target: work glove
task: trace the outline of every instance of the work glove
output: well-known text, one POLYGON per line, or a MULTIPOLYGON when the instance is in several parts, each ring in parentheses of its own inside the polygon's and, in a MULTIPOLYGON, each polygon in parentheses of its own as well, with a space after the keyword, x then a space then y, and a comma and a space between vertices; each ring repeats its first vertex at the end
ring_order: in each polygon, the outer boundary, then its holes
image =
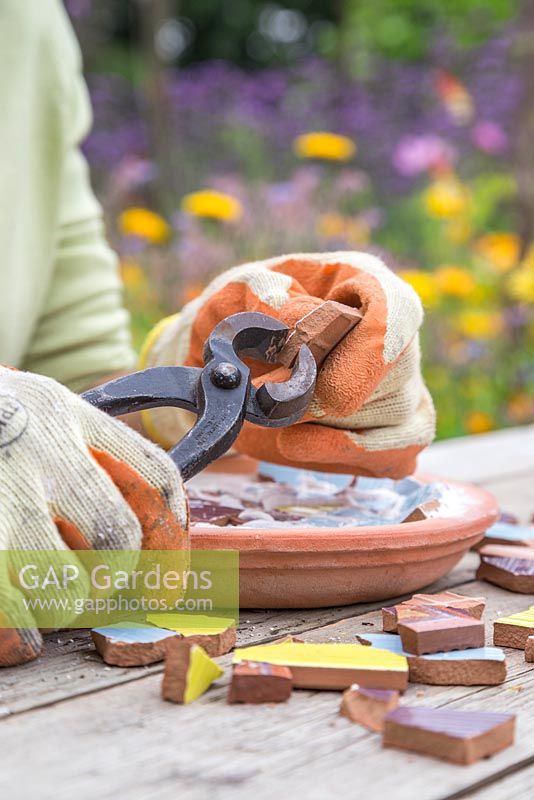
MULTIPOLYGON (((417 454, 432 441, 435 429, 435 414, 431 398, 421 378, 418 330, 424 318, 420 301, 413 289, 392 272, 375 256, 357 252, 290 255, 242 265, 217 276, 199 297, 187 304, 180 314, 163 321, 149 336, 142 355, 142 367, 173 365, 202 366, 203 344, 217 323, 229 315, 243 311, 268 313, 291 327, 328 299, 360 309, 364 319, 326 356, 319 373, 314 398, 303 420, 289 428, 262 429, 246 424, 235 446, 238 451, 253 457, 285 465, 361 475, 398 478, 414 472, 417 454)), ((191 426, 191 417, 187 412, 166 408, 143 413, 147 434, 167 448, 174 444, 191 426)), ((288 373, 270 366, 253 364, 254 383, 283 379, 288 373)))
MULTIPOLYGON (((183 485, 175 465, 162 450, 119 421, 111 418, 51 379, 0 367, 0 550, 86 550, 186 549, 188 545, 188 509, 183 485)), ((0 628, 0 666, 13 665, 33 659, 39 654, 42 642, 39 631, 25 623, 18 629, 15 623, 20 619, 21 599, 12 586, 8 589, 9 571, 4 560, 0 567, 0 614, 13 628, 0 628)))

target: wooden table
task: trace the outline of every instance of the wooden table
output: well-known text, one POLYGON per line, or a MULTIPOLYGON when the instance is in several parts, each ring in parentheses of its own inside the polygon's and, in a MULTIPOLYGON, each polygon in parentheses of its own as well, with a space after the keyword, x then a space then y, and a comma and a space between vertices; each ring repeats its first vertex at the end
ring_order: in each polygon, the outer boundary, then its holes
MULTIPOLYGON (((32 664, 0 671, 0 798, 52 800, 187 798, 218 800, 249 798, 327 798, 367 796, 373 800, 442 800, 463 797, 479 800, 531 800, 534 796, 534 669, 525 662, 521 651, 508 651, 508 681, 497 687, 434 687, 411 684, 405 702, 454 708, 518 712, 517 745, 490 759, 469 767, 454 766, 429 758, 381 748, 380 738, 338 716, 339 693, 296 691, 289 703, 278 706, 228 706, 225 701, 227 678, 192 706, 180 707, 160 701, 161 666, 127 669, 106 667, 94 651, 87 632, 48 635, 44 654, 32 664)), ((504 509, 520 514, 525 521, 534 510, 534 426, 437 444, 420 460, 423 470, 479 483, 496 493, 504 509)), ((351 640, 356 632, 380 631, 379 603, 310 611, 243 612, 239 634, 239 644, 264 643, 286 633, 297 633, 308 641, 351 640)), ((452 588, 466 595, 488 596, 487 618, 528 607, 534 598, 512 594, 473 580, 477 557, 471 554, 432 590, 452 588)), ((487 625, 490 642, 492 625, 487 625)))

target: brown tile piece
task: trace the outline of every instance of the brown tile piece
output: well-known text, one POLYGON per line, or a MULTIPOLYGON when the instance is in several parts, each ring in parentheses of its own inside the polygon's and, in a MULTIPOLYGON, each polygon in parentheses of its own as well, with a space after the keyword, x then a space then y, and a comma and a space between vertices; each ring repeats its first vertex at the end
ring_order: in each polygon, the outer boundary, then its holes
MULTIPOLYGON (((453 686, 482 686, 499 685, 505 681, 507 674, 506 661, 495 658, 479 658, 474 655, 472 659, 468 658, 451 660, 443 659, 432 659, 415 656, 408 656, 409 674, 410 682, 430 685, 453 686)), ((466 656, 469 650, 465 650, 466 656)), ((474 654, 479 651, 473 650, 474 654)))
POLYGON ((506 546, 500 545, 486 545, 479 550, 481 560, 476 575, 477 579, 487 581, 500 587, 517 593, 534 594, 534 547, 527 547, 515 545, 506 546))
POLYGON ((428 517, 424 510, 418 506, 401 522, 406 523, 422 521, 427 519, 428 517))
POLYGON ((432 616, 422 619, 406 620, 398 623, 398 630, 404 650, 409 654, 420 655, 482 647, 484 646, 484 622, 475 619, 466 613, 458 611, 450 611, 444 608, 432 608, 432 616))
POLYGON ((405 619, 410 618, 410 608, 414 609, 413 618, 422 618, 421 610, 428 606, 445 608, 463 611, 477 619, 481 618, 485 608, 486 600, 482 597, 472 597, 460 595, 454 592, 446 591, 432 595, 419 593, 414 595, 408 600, 400 604, 382 609, 383 627, 384 632, 397 633, 397 620, 399 616, 405 619))
POLYGON ((525 649, 525 660, 528 662, 534 662, 534 635, 530 635, 527 639, 525 649))
POLYGON ((383 742, 384 747, 394 747, 432 756, 457 764, 467 765, 494 754, 513 744, 515 732, 515 716, 510 714, 469 711, 459 711, 433 708, 401 706, 389 713, 385 719, 383 742))
POLYGON ((384 719, 387 713, 396 708, 399 702, 399 692, 394 690, 387 690, 371 689, 354 684, 343 693, 340 709, 340 714, 353 722, 358 723, 373 731, 382 731, 384 726, 384 719))
POLYGON ((238 518, 240 513, 245 508, 242 504, 238 507, 227 506, 222 504, 197 498, 189 497, 190 520, 192 524, 197 524, 208 523, 214 525, 223 526, 233 524, 238 524, 239 520, 238 518))
POLYGON ((284 347, 278 355, 278 362, 289 367, 293 365, 302 344, 306 344, 310 349, 319 367, 329 354, 339 343, 361 320, 363 316, 358 309, 333 301, 326 301, 306 315, 296 323, 294 331, 290 334, 284 347))
POLYGON ((290 669, 284 666, 248 661, 243 661, 233 666, 232 678, 228 695, 228 704, 240 703, 255 704, 284 702, 289 699, 292 691, 292 674, 290 669))

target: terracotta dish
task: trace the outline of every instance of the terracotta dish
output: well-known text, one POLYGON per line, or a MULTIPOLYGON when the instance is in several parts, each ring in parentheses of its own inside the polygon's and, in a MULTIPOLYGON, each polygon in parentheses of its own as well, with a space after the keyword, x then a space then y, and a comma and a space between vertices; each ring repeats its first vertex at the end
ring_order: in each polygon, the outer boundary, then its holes
MULTIPOLYGON (((237 526, 220 527, 196 525, 191 528, 192 549, 237 549, 240 554, 240 604, 242 608, 301 608, 324 607, 387 599, 420 590, 443 576, 454 567, 464 554, 480 540, 487 528, 495 522, 498 512, 496 499, 482 488, 446 480, 447 491, 442 502, 436 503, 426 519, 398 524, 336 528, 316 527, 249 529, 237 526)), ((248 460, 243 463, 243 473, 250 476, 252 463, 248 460)), ((234 473, 241 460, 237 459, 227 467, 234 473)), ((417 475, 418 480, 428 482, 436 477, 417 475)))

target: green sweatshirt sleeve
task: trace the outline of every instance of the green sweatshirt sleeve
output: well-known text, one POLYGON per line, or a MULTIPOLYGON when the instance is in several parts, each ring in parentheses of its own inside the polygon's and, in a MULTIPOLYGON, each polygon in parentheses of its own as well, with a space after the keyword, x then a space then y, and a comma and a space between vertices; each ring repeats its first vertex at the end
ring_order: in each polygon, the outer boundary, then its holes
MULTIPOLYGON (((5 239, 12 259, 5 259, 0 271, 14 278, 6 284, 9 290, 0 301, 0 313, 5 309, 4 326, 10 318, 15 322, 3 338, 0 325, 0 360, 33 372, 52 376, 77 392, 113 372, 132 370, 135 358, 130 344, 129 317, 122 304, 122 288, 115 255, 106 243, 101 210, 91 189, 87 165, 79 148, 91 125, 91 114, 86 88, 82 78, 80 52, 63 9, 58 0, 3 0, 0 39, 5 38, 6 48, 0 59, 9 57, 9 34, 17 40, 18 58, 14 58, 10 77, 1 78, 0 95, 18 118, 11 122, 11 128, 25 133, 9 143, 15 160, 20 164, 12 194, 20 193, 22 202, 16 209, 16 225, 10 224, 9 214, 0 220, 0 242, 5 239), (11 96, 18 88, 26 93, 26 100, 11 96)), ((4 196, 4 208, 11 202, 4 196)))

